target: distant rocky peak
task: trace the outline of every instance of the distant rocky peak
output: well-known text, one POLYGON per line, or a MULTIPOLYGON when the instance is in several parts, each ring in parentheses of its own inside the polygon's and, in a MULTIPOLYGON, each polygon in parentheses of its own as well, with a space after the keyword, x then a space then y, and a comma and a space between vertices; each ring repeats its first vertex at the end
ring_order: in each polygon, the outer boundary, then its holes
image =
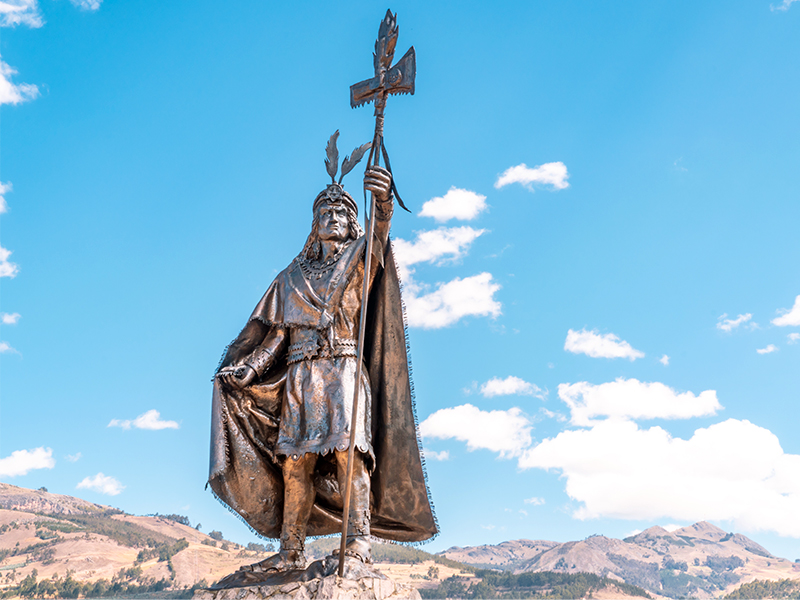
POLYGON ((701 521, 692 525, 678 529, 673 532, 676 535, 703 539, 716 542, 727 535, 727 532, 716 526, 705 521, 701 521))

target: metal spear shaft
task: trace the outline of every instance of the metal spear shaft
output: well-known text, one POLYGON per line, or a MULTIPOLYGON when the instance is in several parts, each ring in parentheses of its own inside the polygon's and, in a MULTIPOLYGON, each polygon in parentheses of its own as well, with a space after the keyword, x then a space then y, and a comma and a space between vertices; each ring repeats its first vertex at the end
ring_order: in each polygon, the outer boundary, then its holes
MULTIPOLYGON (((348 453, 346 481, 343 503, 343 522, 339 553, 338 576, 343 578, 344 572, 346 542, 348 530, 353 478, 356 434, 358 421, 358 409, 359 405, 367 312, 367 306, 374 234, 375 210, 376 201, 375 194, 371 191, 369 213, 365 215, 367 235, 366 252, 364 267, 364 276, 362 286, 361 311, 360 315, 356 362, 355 385, 352 407, 351 422, 348 453)), ((378 163, 383 136, 383 130, 385 99, 385 94, 381 94, 376 100, 375 107, 376 127, 366 169, 378 163)))

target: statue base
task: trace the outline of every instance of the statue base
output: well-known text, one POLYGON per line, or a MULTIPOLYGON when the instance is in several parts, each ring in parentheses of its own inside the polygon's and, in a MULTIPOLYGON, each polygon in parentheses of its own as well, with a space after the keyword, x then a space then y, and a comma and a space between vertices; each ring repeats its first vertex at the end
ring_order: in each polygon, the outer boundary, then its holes
POLYGON ((338 577, 338 557, 329 556, 312 563, 304 570, 268 574, 238 571, 226 577, 209 588, 196 591, 192 600, 312 600, 316 599, 349 600, 421 600, 419 592, 411 586, 394 582, 372 566, 350 557, 345 559, 344 577, 338 577))

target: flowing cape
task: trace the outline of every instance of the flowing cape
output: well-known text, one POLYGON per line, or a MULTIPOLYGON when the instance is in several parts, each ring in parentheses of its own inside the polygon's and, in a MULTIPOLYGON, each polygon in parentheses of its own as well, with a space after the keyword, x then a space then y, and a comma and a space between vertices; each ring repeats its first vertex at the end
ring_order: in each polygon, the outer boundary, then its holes
MULTIPOLYGON (((366 327, 364 362, 368 373, 372 395, 372 441, 376 461, 371 476, 371 533, 376 537, 401 542, 420 542, 436 536, 438 529, 428 492, 418 438, 407 352, 402 297, 390 242, 384 256, 384 268, 378 269, 369 296, 366 327)), ((277 437, 287 360, 282 355, 259 381, 241 390, 227 390, 215 378, 213 390, 209 484, 217 498, 242 517, 257 533, 270 538, 280 538, 284 495, 282 472, 273 450, 277 437)), ((241 360, 256 348, 274 326, 298 326, 282 309, 273 284, 257 306, 244 329, 229 347, 220 368, 241 360)), ((321 456, 314 477, 316 496, 307 531, 307 536, 323 536, 342 532, 342 494, 338 488, 335 466, 321 456)), ((362 259, 364 237, 351 244, 362 259)))

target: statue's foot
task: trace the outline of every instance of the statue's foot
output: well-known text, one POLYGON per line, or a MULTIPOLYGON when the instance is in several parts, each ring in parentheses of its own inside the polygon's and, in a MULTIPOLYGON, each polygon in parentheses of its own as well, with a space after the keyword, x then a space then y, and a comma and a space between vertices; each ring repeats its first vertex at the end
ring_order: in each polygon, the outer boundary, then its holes
MULTIPOLYGON (((367 538, 363 537, 356 537, 348 541, 345 548, 345 556, 348 557, 355 558, 366 564, 372 564, 371 553, 371 544, 367 538)), ((337 557, 339 553, 338 549, 332 553, 337 557)))
POLYGON ((306 568, 306 561, 303 551, 299 550, 281 550, 280 552, 262 561, 240 567, 239 571, 258 573, 276 573, 294 570, 302 570, 306 568))

